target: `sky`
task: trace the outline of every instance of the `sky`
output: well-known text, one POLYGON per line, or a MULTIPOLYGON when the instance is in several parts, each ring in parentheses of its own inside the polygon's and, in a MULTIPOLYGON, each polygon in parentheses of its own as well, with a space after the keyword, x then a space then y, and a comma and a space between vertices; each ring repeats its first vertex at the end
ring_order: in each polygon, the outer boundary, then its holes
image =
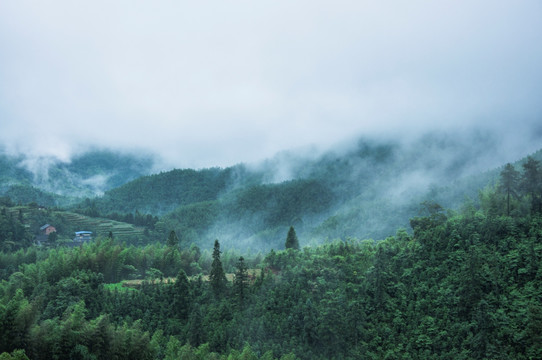
POLYGON ((492 128, 502 136, 503 145, 519 152, 542 148, 542 3, 538 0, 503 1, 499 0, 385 1, 321 1, 317 0, 199 1, 33 1, 0 1, 0 144, 7 150, 35 156, 56 156, 65 160, 90 146, 124 150, 143 150, 158 154, 169 164, 178 167, 226 166, 265 159, 282 150, 316 146, 323 148, 357 136, 389 136, 406 137, 435 129, 450 131, 457 129, 492 128))

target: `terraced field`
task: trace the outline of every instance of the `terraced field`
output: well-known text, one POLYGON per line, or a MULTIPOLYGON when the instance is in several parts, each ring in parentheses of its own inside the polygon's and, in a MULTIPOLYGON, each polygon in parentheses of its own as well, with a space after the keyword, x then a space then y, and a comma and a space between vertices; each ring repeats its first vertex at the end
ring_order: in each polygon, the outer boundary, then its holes
POLYGON ((63 218, 64 221, 83 230, 93 231, 95 236, 107 236, 111 231, 115 237, 120 240, 126 240, 143 237, 145 228, 137 227, 131 224, 102 218, 94 218, 79 214, 70 212, 59 212, 58 215, 63 218))
MULTIPOLYGON (((144 237, 144 228, 127 223, 112 220, 103 218, 95 218, 67 211, 46 210, 34 207, 22 206, 11 207, 5 209, 13 216, 18 216, 19 210, 22 211, 25 222, 31 219, 40 217, 40 212, 46 212, 45 218, 53 216, 62 220, 62 223, 75 231, 92 231, 94 238, 101 236, 108 236, 109 232, 112 232, 115 238, 121 241, 132 241, 144 237)), ((37 229, 29 229, 33 232, 37 229)), ((39 226, 44 225, 40 222, 39 226)), ((52 222, 51 225, 56 226, 52 222)))

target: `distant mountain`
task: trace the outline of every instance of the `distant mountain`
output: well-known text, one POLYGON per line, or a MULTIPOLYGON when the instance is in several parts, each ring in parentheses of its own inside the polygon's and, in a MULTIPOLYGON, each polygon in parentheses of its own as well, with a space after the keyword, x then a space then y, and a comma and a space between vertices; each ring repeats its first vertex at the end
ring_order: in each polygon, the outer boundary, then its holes
MULTIPOLYGON (((176 169, 152 175, 153 158, 103 151, 93 151, 72 159, 69 163, 45 160, 41 165, 24 157, 0 156, 0 195, 8 196, 16 203, 34 203, 47 206, 59 205, 92 216, 106 216, 144 226, 149 222, 150 239, 166 239, 170 231, 174 229, 185 246, 191 242, 211 249, 214 239, 219 239, 224 246, 262 250, 282 248, 289 226, 295 226, 301 245, 339 238, 382 239, 394 234, 400 228, 410 230, 409 219, 418 215, 421 203, 427 200, 434 201, 448 209, 457 209, 469 199, 476 206, 480 190, 497 182, 503 162, 500 156, 506 149, 501 149, 498 139, 488 134, 472 133, 439 133, 425 134, 414 140, 380 139, 362 139, 322 152, 284 152, 258 164, 241 164, 227 168, 193 169, 176 169)), ((533 155, 542 161, 542 150, 533 155)))
POLYGON ((21 155, 17 156, 11 156, 0 152, 0 192, 4 193, 10 186, 18 184, 20 185, 23 184, 28 185, 32 183, 33 177, 33 173, 21 165, 25 158, 21 155))
POLYGON ((75 202, 75 198, 93 197, 144 175, 152 173, 155 160, 150 156, 143 156, 123 153, 106 150, 93 150, 74 157, 68 162, 50 157, 42 157, 34 158, 21 155, 10 155, 6 153, 0 153, 0 195, 7 195, 15 202, 25 203, 32 202, 47 206, 64 205, 75 202))
POLYGON ((165 238, 170 230, 175 230, 182 241, 211 247, 213 239, 218 238, 225 246, 257 249, 282 248, 289 225, 296 228, 301 244, 348 237, 382 239, 393 234, 400 228, 409 229, 409 219, 417 215, 423 200, 438 201, 444 208, 457 208, 469 198, 476 204, 481 189, 496 182, 499 176, 499 167, 505 164, 497 157, 499 142, 490 136, 477 133, 464 134, 427 134, 413 141, 362 139, 346 146, 314 156, 304 155, 294 152, 284 152, 259 164, 197 170, 187 169, 170 171, 142 177, 111 190, 90 203, 100 214, 138 212, 162 216, 156 226, 157 238, 165 238))

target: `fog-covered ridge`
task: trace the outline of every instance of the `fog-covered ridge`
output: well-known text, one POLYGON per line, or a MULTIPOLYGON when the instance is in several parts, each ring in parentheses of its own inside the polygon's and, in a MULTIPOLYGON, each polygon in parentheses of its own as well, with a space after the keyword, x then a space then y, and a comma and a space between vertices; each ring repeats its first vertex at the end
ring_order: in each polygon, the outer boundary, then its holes
POLYGON ((409 219, 418 213, 420 203, 426 200, 436 201, 446 208, 458 208, 465 200, 478 201, 478 192, 486 186, 494 184, 498 177, 498 168, 515 156, 517 161, 529 154, 504 146, 506 142, 493 131, 426 132, 413 138, 366 137, 340 143, 328 149, 307 149, 284 151, 265 161, 223 168, 193 169, 177 169, 154 172, 157 162, 153 157, 96 150, 77 156, 69 162, 49 161, 33 168, 25 156, 13 157, 3 155, 1 164, 6 170, 2 179, 3 193, 17 202, 26 203, 32 201, 46 206, 71 204, 69 208, 94 216, 108 216, 115 213, 115 220, 128 214, 160 216, 151 236, 157 240, 165 238, 170 230, 175 230, 185 242, 209 246, 216 237, 228 246, 255 250, 281 247, 288 227, 294 225, 303 244, 347 237, 381 239, 394 234, 398 228, 409 229, 409 219))
MULTIPOLYGON (((282 245, 287 228, 294 224, 303 244, 331 239, 351 237, 381 239, 394 234, 398 228, 409 228, 408 220, 418 213, 420 203, 426 200, 437 201, 447 208, 458 208, 467 198, 477 203, 479 190, 494 183, 498 176, 498 167, 510 158, 512 150, 503 147, 502 139, 493 132, 470 131, 452 133, 436 132, 423 134, 411 139, 375 138, 367 137, 344 143, 325 151, 284 151, 269 159, 258 163, 237 165, 232 167, 204 169, 177 169, 143 177, 107 192, 93 202, 93 206, 100 212, 138 212, 158 215, 162 217, 157 225, 165 234, 173 228, 186 242, 210 245, 217 237, 227 246, 254 249, 278 248, 282 245)), ((517 161, 527 154, 518 154, 517 161)))
MULTIPOLYGON (((12 154, 4 150, 0 154, 0 193, 5 194, 14 186, 33 187, 35 191, 39 191, 59 195, 63 197, 77 198, 92 197, 102 194, 106 191, 154 171, 155 160, 153 156, 143 154, 125 153, 103 149, 91 149, 87 151, 76 155, 69 159, 62 159, 51 156, 37 156, 21 154, 12 154)), ((54 201, 42 205, 55 205, 54 201)))

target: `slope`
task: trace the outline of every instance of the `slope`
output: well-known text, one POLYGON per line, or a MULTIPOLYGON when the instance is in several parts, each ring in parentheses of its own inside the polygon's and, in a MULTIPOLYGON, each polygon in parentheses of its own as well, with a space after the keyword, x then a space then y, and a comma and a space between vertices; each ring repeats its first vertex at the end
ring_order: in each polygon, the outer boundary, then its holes
POLYGON ((33 202, 48 206, 65 206, 74 202, 76 198, 95 196, 144 175, 151 173, 155 162, 153 157, 146 155, 137 155, 117 152, 109 150, 91 150, 73 157, 68 161, 52 157, 33 157, 22 155, 12 155, 0 150, 0 195, 8 195, 13 201, 22 203, 33 202))
POLYGON ((439 202, 444 208, 457 209, 468 199, 477 205, 479 191, 497 182, 502 164, 495 154, 499 153, 496 139, 476 133, 452 137, 448 134, 427 134, 412 142, 363 139, 346 148, 326 152, 316 158, 300 157, 295 153, 283 153, 255 167, 246 167, 254 179, 259 179, 259 185, 237 186, 235 190, 225 191, 213 200, 183 205, 162 218, 161 227, 174 230, 188 242, 203 242, 208 247, 215 237, 227 246, 255 249, 282 248, 288 227, 294 225, 303 245, 338 238, 382 239, 394 234, 398 228, 409 229, 409 219, 419 214, 421 202, 428 200, 439 202), (290 178, 292 180, 268 183, 275 178, 290 178), (288 169, 286 177, 284 169, 288 169))
POLYGON ((67 211, 54 210, 41 208, 36 206, 9 206, 2 208, 12 217, 17 217, 21 219, 25 226, 26 230, 32 238, 39 234, 39 228, 45 224, 51 224, 56 228, 59 239, 67 241, 73 238, 75 231, 92 231, 94 238, 99 237, 107 237, 111 232, 115 239, 129 243, 134 244, 145 242, 147 238, 144 228, 135 226, 127 223, 101 218, 95 218, 67 211))
MULTIPOLYGON (((225 246, 258 250, 282 248, 289 225, 295 226, 302 245, 339 238, 382 239, 394 234, 398 228, 409 229, 409 219, 418 214, 422 202, 427 200, 436 201, 446 208, 457 209, 469 198, 476 206, 479 190, 497 182, 502 164, 500 142, 493 135, 473 132, 452 134, 442 133, 425 134, 416 139, 405 140, 389 139, 361 139, 315 155, 285 152, 259 164, 242 164, 224 169, 217 168, 198 170, 189 169, 175 170, 142 177, 109 191, 89 203, 100 214, 141 212, 162 216, 153 235, 155 239, 166 239, 170 230, 175 230, 182 241, 209 247, 217 237, 225 246)), ((80 204, 80 209, 90 206, 88 202, 80 204)))

